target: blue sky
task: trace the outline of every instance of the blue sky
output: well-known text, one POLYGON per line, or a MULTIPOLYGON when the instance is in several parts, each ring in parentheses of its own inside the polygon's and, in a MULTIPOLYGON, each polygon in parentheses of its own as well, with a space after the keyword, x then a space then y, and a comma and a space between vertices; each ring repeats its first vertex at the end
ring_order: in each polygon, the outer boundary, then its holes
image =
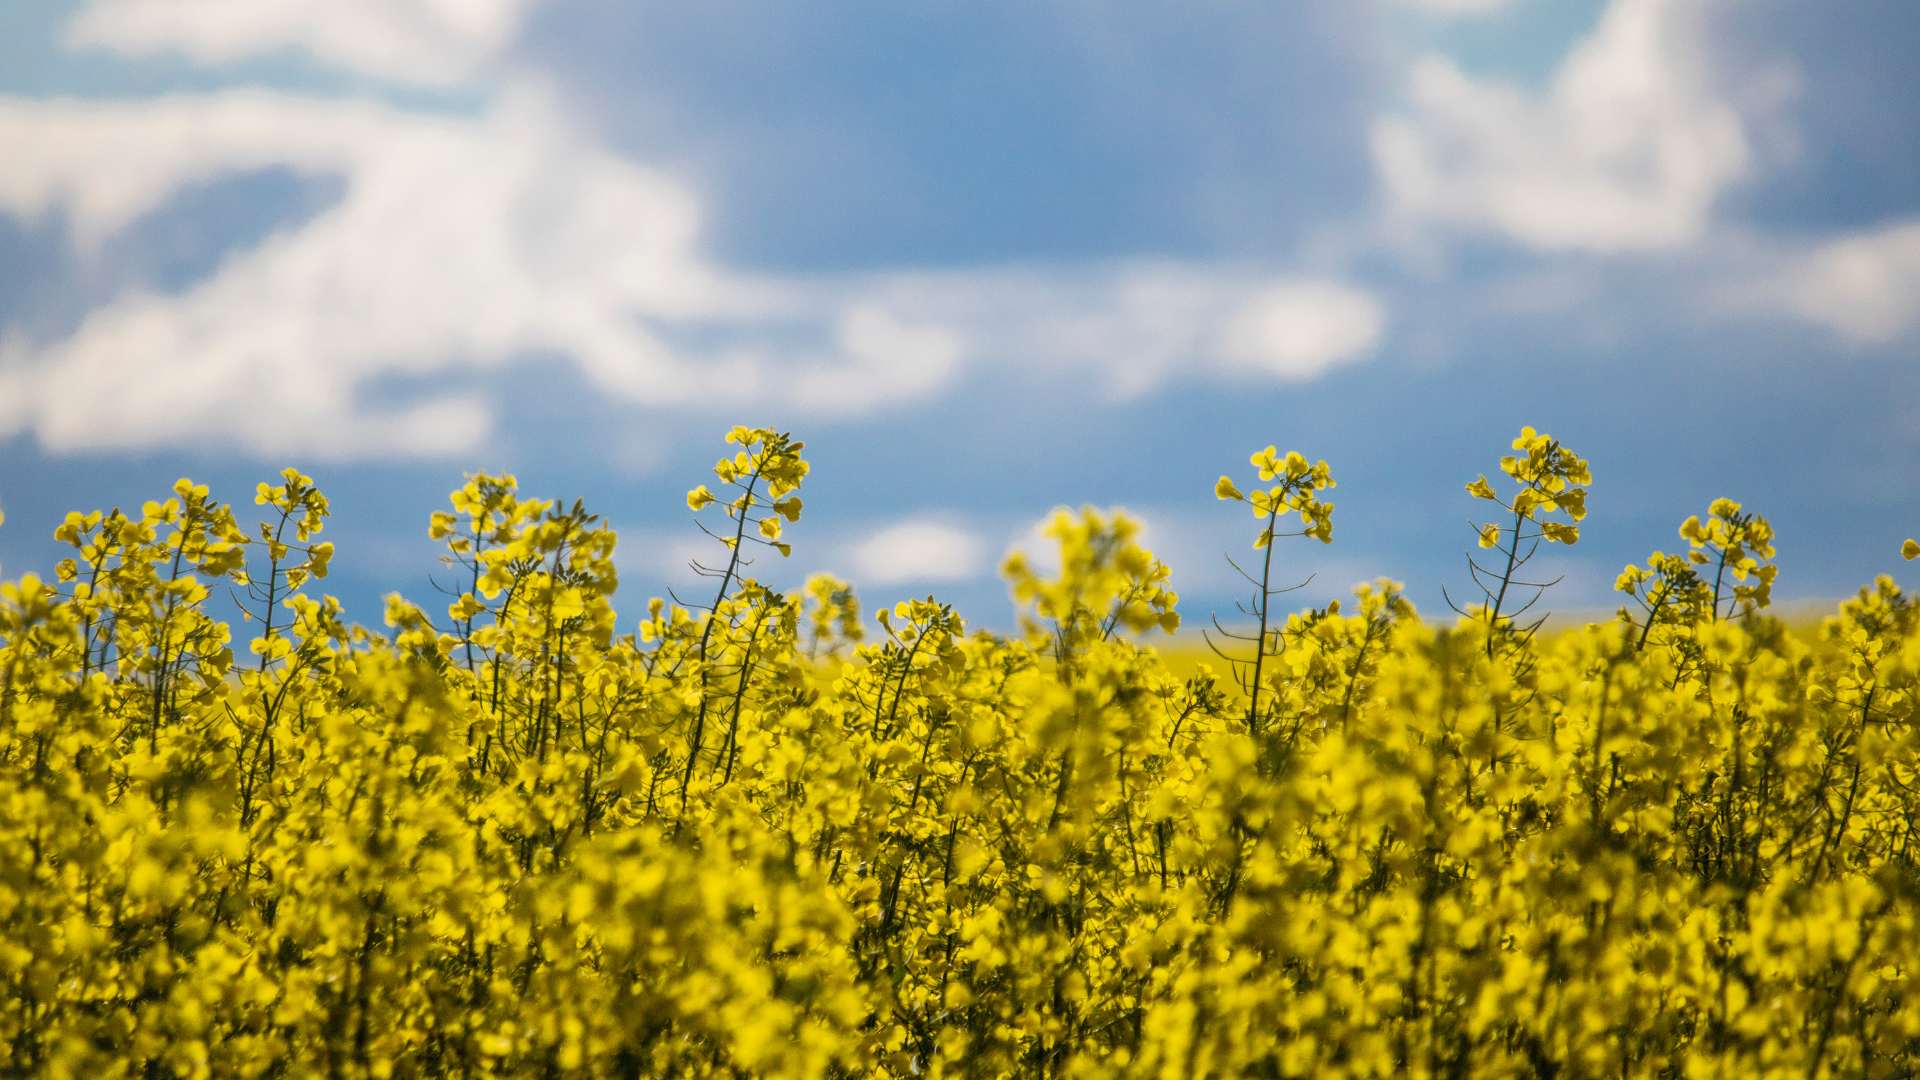
POLYGON ((1222 554, 1246 546, 1250 522, 1211 497, 1212 480, 1270 442, 1330 460, 1338 481, 1335 543, 1285 549, 1316 602, 1378 573, 1402 579, 1430 614, 1465 580, 1470 478, 1490 469, 1522 423, 1550 430, 1593 461, 1592 514, 1580 545, 1555 555, 1560 609, 1602 608, 1619 565, 1676 542, 1677 522, 1727 494, 1774 518, 1785 598, 1826 601, 1898 566, 1897 547, 1920 523, 1920 90, 1911 71, 1920 10, 1900 1, 1396 0, 1254 4, 635 2, 628 0, 335 0, 324 12, 292 0, 23 0, 0 14, 0 573, 48 567, 53 525, 67 509, 139 504, 187 473, 244 505, 255 482, 292 463, 315 475, 334 499, 335 590, 367 621, 384 591, 431 597, 426 517, 470 469, 514 470, 532 494, 583 498, 622 531, 623 608, 684 578, 700 538, 681 506, 735 422, 784 427, 807 439, 815 465, 792 561, 755 568, 780 583, 822 568, 852 578, 870 603, 935 591, 987 626, 1010 623, 996 564, 1057 504, 1127 508, 1145 520, 1194 621, 1236 598, 1222 554))

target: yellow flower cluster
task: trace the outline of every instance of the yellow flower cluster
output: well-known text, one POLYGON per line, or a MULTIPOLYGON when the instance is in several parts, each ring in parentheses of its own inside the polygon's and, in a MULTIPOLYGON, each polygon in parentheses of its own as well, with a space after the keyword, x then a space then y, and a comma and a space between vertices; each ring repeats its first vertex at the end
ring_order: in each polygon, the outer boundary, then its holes
POLYGON ((1503 456, 1499 468, 1520 487, 1510 501, 1501 498, 1483 474, 1467 485, 1468 493, 1512 513, 1513 521, 1506 525, 1496 522, 1485 523, 1479 529, 1479 547, 1498 548, 1504 535, 1524 540, 1523 525, 1534 524, 1545 542, 1572 545, 1578 541, 1578 524, 1586 515, 1586 486, 1592 482, 1588 463, 1562 446, 1558 441, 1527 426, 1513 441, 1511 447, 1525 456, 1503 456), (1572 523, 1545 520, 1545 514, 1561 511, 1572 523))
POLYGON ((1592 480, 1588 462, 1563 446, 1558 440, 1527 425, 1510 445, 1522 454, 1501 457, 1500 468, 1518 487, 1511 499, 1503 498, 1483 474, 1465 486, 1467 493, 1477 500, 1491 503, 1512 516, 1509 522, 1492 521, 1475 526, 1477 548, 1493 550, 1503 561, 1482 565, 1470 552, 1467 559, 1471 580, 1483 600, 1463 608, 1447 593, 1448 606, 1463 617, 1485 627, 1484 648, 1490 660, 1503 652, 1517 675, 1531 676, 1532 638, 1544 623, 1544 615, 1522 622, 1521 617, 1538 602, 1545 590, 1558 581, 1526 581, 1522 574, 1542 543, 1573 545, 1579 540, 1578 523, 1586 517, 1587 486, 1592 480), (1567 521, 1550 520, 1549 515, 1562 514, 1567 521))
MULTIPOLYGON (((327 500, 297 471, 260 490, 258 529, 190 481, 139 514, 74 514, 57 531, 73 552, 50 582, 31 575, 0 585, 0 1051, 11 1073, 113 1076, 445 1075, 891 1076, 1912 1075, 1920 1066, 1920 716, 1920 605, 1884 577, 1807 635, 1765 615, 1772 529, 1728 502, 1683 529, 1690 550, 1624 573, 1621 619, 1490 648, 1483 622, 1423 623, 1393 582, 1361 586, 1354 603, 1267 618, 1265 574, 1252 681, 1172 665, 1137 636, 1178 625, 1167 573, 1125 516, 1061 512, 1047 528, 1059 561, 1015 559, 1005 568, 1024 620, 1014 637, 978 632, 930 597, 883 607, 869 641, 848 585, 822 576, 789 597, 749 577, 752 544, 784 552, 807 462, 787 434, 744 427, 689 507, 725 509, 706 606, 654 600, 630 632, 612 611, 614 534, 583 507, 522 498, 512 477, 474 476, 429 523, 458 591, 443 615, 391 596, 384 630, 354 625, 314 584, 328 574, 327 500), (226 596, 239 602, 253 659, 236 665, 226 596), (1731 614, 1701 570, 1736 581, 1731 614)), ((1529 428, 1504 468, 1515 529, 1583 516, 1587 465, 1529 428)), ((1215 490, 1254 508, 1271 569, 1275 521, 1298 512, 1303 536, 1330 535, 1327 465, 1269 450, 1253 456, 1264 488, 1215 490)))
POLYGON ((1043 534, 1056 543, 1061 566, 1057 579, 1043 579, 1023 552, 1011 554, 1002 567, 1016 601, 1034 609, 1022 622, 1031 634, 1048 621, 1058 630, 1058 655, 1066 656, 1091 640, 1110 640, 1119 629, 1140 632, 1156 629, 1171 633, 1178 629, 1177 594, 1167 587, 1171 570, 1138 543, 1139 523, 1123 515, 1105 516, 1089 506, 1076 514, 1061 508, 1045 524, 1043 534))
POLYGON ((1296 450, 1279 456, 1276 446, 1270 445, 1249 458, 1261 482, 1270 486, 1254 489, 1250 495, 1243 494, 1229 476, 1221 475, 1215 486, 1216 497, 1222 500, 1245 502, 1255 518, 1265 520, 1267 527, 1255 540, 1256 549, 1265 548, 1278 533, 1274 529, 1278 519, 1291 511, 1299 514, 1303 522, 1301 530, 1294 535, 1306 535, 1330 544, 1332 535, 1331 516, 1335 504, 1317 498, 1318 491, 1335 487, 1329 467, 1324 460, 1311 463, 1296 450))

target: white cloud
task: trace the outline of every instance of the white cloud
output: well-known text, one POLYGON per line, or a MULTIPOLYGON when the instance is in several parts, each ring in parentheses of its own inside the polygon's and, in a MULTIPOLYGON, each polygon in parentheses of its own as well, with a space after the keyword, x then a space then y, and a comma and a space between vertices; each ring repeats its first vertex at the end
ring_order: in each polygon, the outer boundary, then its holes
POLYGON ((1821 244, 1793 260, 1762 294, 1776 301, 1796 316, 1832 330, 1851 343, 1863 346, 1890 344, 1920 325, 1920 217, 1841 237, 1821 244))
POLYGON ((1736 100, 1719 86, 1707 50, 1703 11, 1697 0, 1612 0, 1594 31, 1573 50, 1541 94, 1468 75, 1444 58, 1424 57, 1412 69, 1408 111, 1376 120, 1371 133, 1375 161, 1393 210, 1403 219, 1494 233, 1535 249, 1613 252, 1671 249, 1689 245, 1707 231, 1716 199, 1752 173, 1756 159, 1740 104, 1756 108, 1789 92, 1789 78, 1781 71, 1748 72, 1746 78, 1762 88, 1736 100))
POLYGON ((1431 14, 1448 17, 1477 16, 1489 15, 1503 11, 1512 5, 1512 0, 1397 0, 1401 5, 1431 14))
POLYGON ((794 415, 853 415, 936 395, 970 366, 994 364, 1104 385, 1111 396, 1139 393, 1176 374, 1304 379, 1372 352, 1385 322, 1377 300, 1349 286, 1238 266, 1160 263, 803 278, 754 277, 713 264, 701 250, 701 201, 676 179, 612 154, 574 129, 542 93, 522 86, 474 118, 419 114, 371 102, 305 98, 244 90, 125 103, 0 98, 0 141, 13 155, 0 176, 0 214, 61 220, 80 255, 195 185, 269 166, 341 181, 340 200, 308 219, 226 253, 214 272, 177 293, 124 293, 87 314, 70 336, 41 343, 12 338, 0 360, 0 436, 28 430, 53 451, 226 442, 257 452, 326 458, 468 454, 489 440, 497 407, 472 379, 534 355, 560 355, 608 399, 649 407, 720 409, 772 403, 794 415), (395 380, 433 387, 430 400, 402 407, 379 400, 395 380))
POLYGON ((882 275, 861 283, 856 290, 919 324, 946 330, 976 362, 1071 375, 1110 398, 1135 397, 1174 377, 1307 379, 1373 354, 1385 330, 1385 309, 1371 293, 1337 281, 1299 278, 1245 265, 1136 262, 1126 264, 882 275))
POLYGON ((838 321, 836 336, 845 363, 809 363, 801 366, 795 375, 790 398, 791 405, 810 412, 861 413, 890 401, 923 397, 945 384, 956 372, 963 347, 963 336, 954 330, 903 322, 885 309, 857 301, 845 310, 838 321))
POLYGON ((699 201, 672 179, 609 154, 578 136, 538 93, 511 94, 478 119, 426 116, 368 104, 235 91, 133 104, 0 100, 0 143, 16 150, 0 181, 0 212, 32 218, 59 211, 82 252, 197 182, 274 165, 344 180, 341 201, 306 222, 229 253, 212 275, 176 295, 132 293, 91 312, 70 337, 32 349, 15 340, 0 380, 14 407, 0 417, 0 433, 28 428, 53 450, 233 440, 254 451, 331 457, 465 453, 488 438, 491 408, 458 378, 538 351, 566 355, 592 384, 616 398, 657 407, 798 396, 797 409, 814 406, 841 379, 867 408, 935 390, 953 369, 952 347, 871 306, 807 308, 790 285, 720 271, 698 252, 699 201), (836 348, 799 363, 781 355, 782 323, 798 318, 840 328, 836 348), (386 409, 368 391, 379 379, 428 377, 441 397, 414 409, 386 409), (725 323, 747 346, 675 351, 662 338, 674 326, 725 323), (914 355, 913 366, 893 366, 897 354, 914 355))
POLYGON ((331 0, 320 7, 296 0, 92 0, 67 25, 68 44, 104 48, 128 57, 175 53, 201 65, 218 65, 286 50, 303 51, 319 63, 398 82, 448 86, 474 78, 509 44, 535 0, 331 0))
POLYGON ((848 551, 856 583, 863 585, 889 585, 907 582, 938 582, 967 580, 985 572, 985 545, 975 532, 949 517, 919 516, 896 522, 853 544, 848 551))
POLYGON ((1231 364, 1291 379, 1306 379, 1335 364, 1364 355, 1376 345, 1385 326, 1382 306, 1370 296, 1355 289, 1319 283, 1270 286, 1260 291, 1241 305, 1223 332, 1224 356, 1231 364))

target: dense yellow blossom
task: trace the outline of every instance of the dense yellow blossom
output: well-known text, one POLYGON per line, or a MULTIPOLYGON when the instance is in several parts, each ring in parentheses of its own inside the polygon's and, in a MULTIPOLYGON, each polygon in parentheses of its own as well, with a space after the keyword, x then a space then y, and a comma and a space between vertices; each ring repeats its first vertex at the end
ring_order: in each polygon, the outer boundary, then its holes
MULTIPOLYGON (((318 586, 330 569, 326 497, 296 469, 256 489, 257 525, 188 480, 138 513, 73 513, 54 532, 68 551, 53 573, 0 583, 0 1031, 9 1072, 107 1076, 320 1075, 1001 1076, 1912 1075, 1920 1066, 1920 728, 1920 604, 1882 577, 1809 634, 1769 618, 1772 527, 1728 499, 1681 527, 1688 549, 1624 569, 1620 618, 1546 637, 1516 632, 1497 599, 1448 626, 1422 621, 1393 581, 1360 585, 1350 603, 1272 613, 1278 536, 1331 538, 1330 468, 1272 447, 1251 456, 1258 486, 1221 477, 1214 494, 1254 511, 1262 560, 1250 654, 1182 675, 1140 638, 1180 625, 1169 574, 1125 515, 1060 510, 1045 529, 1058 558, 1016 554, 1004 569, 1023 621, 1014 637, 978 632, 933 597, 882 605, 868 624, 849 585, 822 574, 790 597, 748 576, 753 544, 785 554, 802 512, 803 445, 772 429, 734 428, 713 477, 686 498, 714 542, 703 604, 653 599, 635 624, 613 611, 615 534, 584 507, 523 497, 512 477, 475 475, 428 521, 453 599, 434 611, 391 595, 379 630, 356 625, 318 586)), ((1513 497, 1479 477, 1466 490, 1512 516, 1474 531, 1516 564, 1521 542, 1574 542, 1591 478, 1587 463, 1529 427, 1502 463, 1513 497)))

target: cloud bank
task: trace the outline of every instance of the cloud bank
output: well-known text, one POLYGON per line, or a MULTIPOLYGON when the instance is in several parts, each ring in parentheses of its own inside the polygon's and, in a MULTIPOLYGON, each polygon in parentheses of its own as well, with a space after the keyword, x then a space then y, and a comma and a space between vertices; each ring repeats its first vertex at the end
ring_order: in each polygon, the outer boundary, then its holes
POLYGON ((228 252, 210 274, 180 290, 137 289, 113 297, 55 340, 8 339, 0 353, 0 436, 27 431, 54 452, 225 443, 256 453, 335 458, 464 455, 489 440, 503 406, 481 377, 542 357, 559 357, 605 399, 652 409, 727 411, 769 402, 798 417, 857 416, 935 396, 969 373, 992 367, 1094 380, 1112 396, 1135 395, 1174 377, 1303 379, 1374 353, 1387 323, 1380 299, 1340 280, 1210 262, 1100 263, 845 275, 760 275, 716 264, 703 249, 703 197, 682 179, 612 152, 576 126, 534 81, 512 82, 477 116, 419 112, 372 100, 302 97, 249 88, 121 102, 0 98, 0 143, 20 149, 0 179, 0 215, 60 223, 79 257, 199 186, 269 168, 340 183, 334 205, 228 252), (425 387, 418 400, 395 404, 394 385, 425 387))
MULTIPOLYGON (((1383 106, 1369 126, 1380 197, 1335 258, 1257 260, 1158 255, 832 272, 752 271, 714 257, 709 225, 728 211, 694 175, 618 152, 512 53, 536 0, 347 0, 318 21, 287 1, 91 0, 67 26, 68 44, 131 56, 178 55, 207 68, 294 51, 321 66, 399 85, 472 88, 480 104, 470 112, 422 111, 376 97, 319 97, 243 88, 125 100, 0 97, 1 215, 57 228, 79 260, 99 257, 111 240, 222 180, 273 169, 327 184, 339 197, 315 213, 234 246, 198 281, 122 289, 67 329, 36 337, 0 326, 0 437, 27 434, 50 452, 209 445, 314 458, 465 457, 494 439, 539 365, 560 365, 599 401, 646 411, 726 415, 775 406, 799 423, 854 419, 937 402, 968 380, 1042 381, 1094 400, 1131 400, 1182 379, 1258 388, 1316 379, 1389 351, 1417 298, 1395 296, 1397 233, 1440 244, 1491 237, 1539 260, 1578 258, 1593 277, 1686 272, 1724 280, 1721 309, 1805 321, 1857 347, 1886 346, 1914 329, 1915 226, 1900 220, 1846 235, 1730 243, 1718 213, 1767 163, 1758 132, 1793 89, 1787 69, 1769 66, 1740 86, 1726 78, 1707 6, 1697 0, 1614 0, 1539 91, 1469 74, 1443 55, 1416 57, 1406 72, 1404 102, 1383 106), (1769 253, 1764 268, 1738 265, 1753 248, 1769 253)), ((1454 14, 1498 15, 1491 0, 1423 0, 1413 6, 1454 14)))
POLYGON ((319 63, 402 83, 444 87, 472 80, 508 47, 535 0, 329 0, 323 12, 297 0, 90 0, 68 24, 66 38, 70 46, 106 49, 125 56, 180 55, 201 66, 217 66, 285 50, 302 52, 319 63))
MULTIPOLYGON (((1409 221, 1493 234, 1535 250, 1615 253, 1674 249, 1696 242, 1707 232, 1716 200, 1752 174, 1755 156, 1747 120, 1713 75, 1703 6, 1684 0, 1613 0, 1594 31, 1559 66, 1544 94, 1469 75, 1444 56, 1424 56, 1412 67, 1406 109, 1377 118, 1371 134, 1376 163, 1392 211, 1409 221)), ((1782 72, 1761 72, 1759 78, 1780 81, 1782 72)))

